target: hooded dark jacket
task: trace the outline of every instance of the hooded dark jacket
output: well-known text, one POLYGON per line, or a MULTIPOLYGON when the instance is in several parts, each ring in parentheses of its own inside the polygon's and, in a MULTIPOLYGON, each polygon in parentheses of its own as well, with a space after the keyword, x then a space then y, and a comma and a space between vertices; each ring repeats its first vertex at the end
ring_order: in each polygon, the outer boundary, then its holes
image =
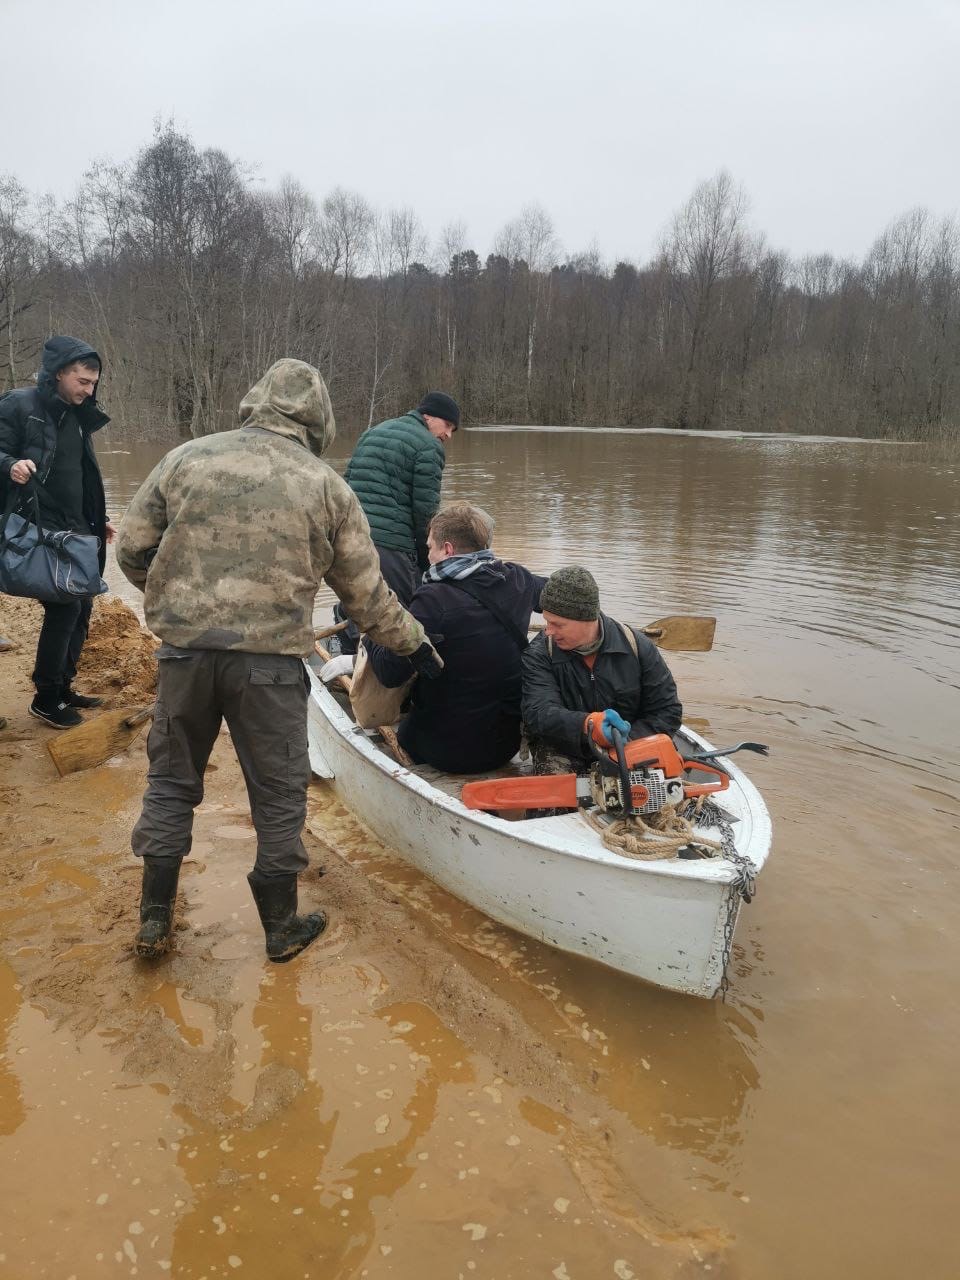
POLYGON ((603 640, 591 671, 578 653, 549 645, 546 636, 538 635, 523 654, 523 719, 529 735, 584 763, 590 760, 583 743, 583 725, 587 713, 613 708, 631 724, 631 739, 661 733, 672 736, 680 727, 682 710, 673 678, 656 646, 644 634, 633 631, 638 645, 636 657, 618 621, 602 614, 603 640))
MULTIPOLYGON (((0 398, 0 496, 5 502, 14 483, 8 478, 12 465, 23 457, 36 464, 37 492, 42 521, 52 528, 75 528, 80 532, 93 532, 100 540, 101 572, 105 563, 106 529, 107 518, 103 483, 91 436, 110 421, 92 396, 76 407, 66 405, 56 393, 56 374, 79 359, 94 358, 102 365, 99 354, 86 342, 67 336, 56 336, 45 343, 36 387, 17 389, 0 398), (64 432, 78 430, 81 438, 79 457, 82 479, 82 512, 75 512, 57 485, 56 461, 58 449, 65 440, 64 432)), ((21 501, 18 508, 28 515, 33 509, 21 501)))
MULTIPOLYGON (((486 606, 449 581, 427 581, 418 588, 408 607, 433 641, 445 665, 437 679, 418 679, 413 689, 411 710, 402 721, 398 733, 400 743, 415 761, 452 773, 482 773, 503 766, 520 746, 521 647, 486 606)), ((516 563, 493 561, 482 565, 466 579, 472 588, 486 593, 525 636, 546 580, 516 563)), ((398 687, 414 672, 409 662, 368 643, 369 658, 380 681, 389 687, 398 687)))

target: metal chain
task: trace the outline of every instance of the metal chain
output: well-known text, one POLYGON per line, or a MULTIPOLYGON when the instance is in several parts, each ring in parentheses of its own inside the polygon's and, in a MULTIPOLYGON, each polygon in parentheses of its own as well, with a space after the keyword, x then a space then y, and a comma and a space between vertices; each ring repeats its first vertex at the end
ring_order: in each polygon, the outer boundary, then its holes
POLYGON ((732 824, 722 810, 710 800, 705 800, 696 816, 699 822, 719 828, 721 836, 721 850, 717 856, 733 864, 736 872, 729 884, 723 928, 723 945, 721 957, 721 978, 718 994, 721 1001, 725 1001, 729 988, 728 970, 732 951, 734 931, 741 902, 749 904, 755 896, 757 867, 736 849, 732 824))

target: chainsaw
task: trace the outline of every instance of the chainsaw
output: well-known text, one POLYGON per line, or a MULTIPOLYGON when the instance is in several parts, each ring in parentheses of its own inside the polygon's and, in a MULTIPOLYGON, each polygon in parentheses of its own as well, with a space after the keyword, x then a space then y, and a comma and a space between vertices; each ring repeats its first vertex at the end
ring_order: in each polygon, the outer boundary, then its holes
POLYGON ((734 746, 681 757, 669 735, 659 734, 629 741, 618 730, 612 729, 613 746, 605 751, 588 738, 595 757, 585 777, 573 774, 503 778, 467 783, 462 789, 461 800, 468 809, 493 811, 519 809, 596 807, 614 819, 659 813, 666 805, 675 808, 685 801, 722 792, 729 787, 730 776, 715 760, 745 749, 767 755, 770 748, 757 742, 742 742, 734 746), (686 775, 692 771, 713 776, 707 781, 688 781, 686 775))

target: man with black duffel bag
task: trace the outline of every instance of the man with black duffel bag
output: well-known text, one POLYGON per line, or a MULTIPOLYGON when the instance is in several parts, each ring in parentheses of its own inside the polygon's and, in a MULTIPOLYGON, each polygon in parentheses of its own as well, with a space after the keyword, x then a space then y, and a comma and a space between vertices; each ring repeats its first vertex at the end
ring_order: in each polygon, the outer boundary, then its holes
MULTIPOLYGON (((36 388, 19 388, 0 398, 0 472, 4 500, 11 484, 35 489, 43 527, 95 535, 100 541, 100 571, 105 567, 105 543, 113 539, 115 529, 107 518, 103 483, 91 437, 110 420, 95 401, 102 361, 91 345, 70 336, 53 336, 45 344, 36 388)), ((92 596, 58 603, 46 602, 32 679, 37 691, 28 711, 55 729, 64 729, 81 723, 79 709, 100 706, 100 699, 79 694, 71 687, 89 627, 92 596)), ((22 501, 19 514, 30 520, 34 503, 22 501)))

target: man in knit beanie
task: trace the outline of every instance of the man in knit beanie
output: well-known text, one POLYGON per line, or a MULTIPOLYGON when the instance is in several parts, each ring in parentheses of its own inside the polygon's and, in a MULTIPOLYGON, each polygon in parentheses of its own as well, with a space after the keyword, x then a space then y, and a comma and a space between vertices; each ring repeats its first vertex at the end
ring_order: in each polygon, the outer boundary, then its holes
POLYGON ((574 565, 557 570, 548 580, 541 596, 541 606, 561 619, 597 624, 600 615, 598 586, 593 576, 587 569, 574 565))
POLYGON ((674 680, 656 646, 644 634, 601 613, 597 582, 586 568, 574 565, 558 569, 547 581, 539 601, 546 628, 524 651, 522 711, 536 773, 582 772, 593 757, 588 740, 610 747, 614 727, 630 739, 663 733, 673 736, 680 726, 682 711, 674 680))

